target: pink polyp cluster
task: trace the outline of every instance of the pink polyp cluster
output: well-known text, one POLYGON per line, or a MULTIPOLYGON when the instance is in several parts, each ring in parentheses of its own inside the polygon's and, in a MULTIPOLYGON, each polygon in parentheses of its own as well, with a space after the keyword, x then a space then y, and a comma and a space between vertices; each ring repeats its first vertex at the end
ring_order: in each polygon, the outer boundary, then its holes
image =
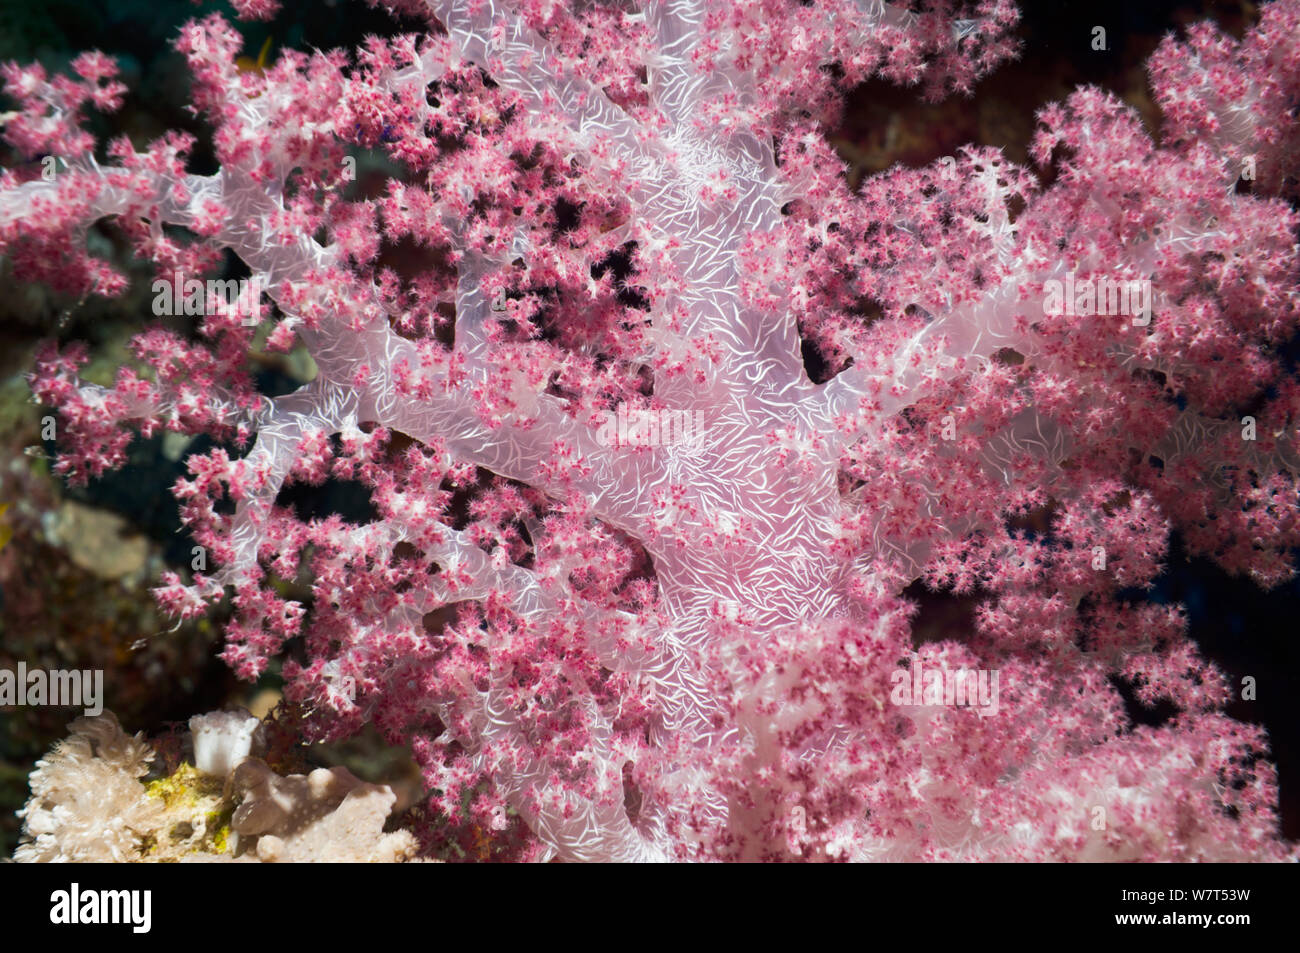
MULTIPOLYGON (((1012 52, 1010 4, 674 0, 646 4, 401 0, 391 6, 430 23, 427 35, 367 39, 353 52, 285 52, 262 72, 236 69, 239 35, 218 15, 186 25, 179 39, 221 168, 209 176, 186 171, 189 139, 171 134, 138 153, 123 139, 96 162, 78 111, 116 106, 111 63, 93 53, 78 61, 79 82, 6 66, 6 142, 24 155, 57 154, 68 167, 51 179, 12 170, 0 175, 0 247, 20 275, 82 292, 120 293, 125 279, 85 251, 86 228, 112 217, 160 274, 213 275, 228 249, 269 295, 272 315, 204 314, 188 338, 160 324, 138 335, 132 355, 153 370, 100 388, 79 380, 83 351, 46 349, 31 379, 35 396, 60 414, 59 471, 78 481, 120 465, 133 432, 205 433, 224 445, 191 457, 174 490, 207 568, 164 577, 158 599, 182 619, 230 598, 224 659, 250 680, 299 639, 282 671, 316 734, 342 736, 370 722, 417 753, 432 792, 426 843, 477 852, 488 830, 497 856, 589 860, 716 859, 1219 859, 1284 857, 1264 733, 1221 714, 1231 686, 1188 638, 1178 609, 1119 598, 1157 576, 1174 528, 1194 551, 1270 586, 1290 576, 1297 529, 1295 426, 1300 394, 1275 352, 1296 331, 1296 214, 1283 200, 1298 74, 1274 68, 1300 28, 1300 3, 1278 0, 1240 43, 1203 28, 1161 47, 1151 75, 1177 127, 1157 144, 1128 106, 1093 88, 1043 110, 1033 154, 1058 172, 1049 187, 993 150, 972 148, 922 169, 895 168, 851 190, 820 126, 838 115, 844 89, 872 75, 958 92, 1012 52), (921 644, 903 590, 916 580, 980 601, 971 629, 921 644), (368 488, 374 519, 304 518, 277 500, 287 486, 353 480, 368 488), (293 393, 268 399, 253 386, 248 352, 305 348, 317 377, 293 393), (602 421, 654 411, 688 411, 698 423, 682 440, 603 441, 602 421), (1158 729, 1130 724, 1112 675, 1180 713, 1158 729), (1252 195, 1232 189, 1243 156, 1263 164, 1252 195), (815 347, 833 376, 821 384, 805 371, 802 348, 815 347), (387 179, 357 190, 359 157, 387 179), (310 600, 291 598, 282 582, 308 580, 310 600), (983 695, 965 704, 963 672, 983 695)), ((267 18, 278 5, 244 0, 241 15, 267 18)))

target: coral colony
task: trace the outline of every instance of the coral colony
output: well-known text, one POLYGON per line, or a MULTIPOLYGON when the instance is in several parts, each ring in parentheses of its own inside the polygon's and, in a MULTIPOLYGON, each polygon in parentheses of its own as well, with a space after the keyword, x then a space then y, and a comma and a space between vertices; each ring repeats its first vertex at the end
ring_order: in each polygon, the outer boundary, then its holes
MULTIPOLYGON (((82 124, 124 101, 111 59, 88 51, 66 76, 15 63, 4 66, 4 141, 28 162, 0 175, 0 248, 19 277, 77 295, 122 295, 128 278, 86 250, 87 228, 107 218, 154 268, 163 309, 194 316, 188 336, 143 314, 130 365, 106 388, 79 379, 85 349, 47 347, 29 378, 34 395, 58 420, 58 472, 77 483, 122 465, 131 439, 170 431, 213 438, 173 487, 197 553, 194 572, 166 573, 155 595, 180 620, 230 600, 223 658, 245 680, 282 664, 287 699, 304 706, 310 738, 344 738, 369 723, 416 753, 429 797, 411 830, 423 851, 489 842, 494 858, 573 860, 1268 860, 1295 856, 1280 832, 1265 732, 1223 712, 1245 690, 1199 654, 1178 606, 1136 597, 1160 572, 1174 530, 1190 550, 1268 588, 1290 578, 1300 533, 1300 390, 1281 349, 1297 330, 1296 149, 1300 142, 1300 1, 1276 0, 1239 41, 1204 23, 1164 40, 1147 66, 1163 122, 1158 139, 1116 96, 1088 87, 1039 112, 1032 171, 976 146, 922 168, 896 167, 851 187, 824 134, 848 89, 875 75, 936 97, 959 93, 1016 51, 1012 3, 736 0, 559 3, 554 0, 384 0, 422 33, 364 40, 353 50, 284 51, 263 69, 238 69, 241 37, 219 14, 186 24, 177 39, 219 168, 190 172, 191 136, 97 144, 82 124), (970 629, 930 642, 913 635, 912 584, 980 600, 970 629), (374 517, 361 523, 297 512, 281 491, 333 479, 367 487, 374 517), (269 398, 255 387, 248 356, 253 349, 309 352, 317 375, 299 390, 269 398), (1178 712, 1157 728, 1130 720, 1118 683, 1178 712), (382 253, 396 246, 423 263, 399 270, 382 253), (382 185, 362 195, 358 176, 379 169, 382 185), (284 595, 295 578, 311 586, 309 600, 284 595)), ((44 768, 43 791, 91 757, 93 737, 129 752, 113 777, 133 805, 149 752, 106 715, 84 722, 44 768)), ((244 789, 327 790, 330 778, 281 778, 248 753, 248 731, 232 716, 233 741, 203 740, 204 759, 245 774, 244 789)), ((253 801, 238 823, 274 859, 298 843, 253 801)), ((374 792, 367 857, 408 855, 408 842, 376 846, 390 801, 374 792)), ((61 850, 34 796, 28 854, 61 850)), ((270 18, 276 0, 235 0, 239 17, 270 18)))

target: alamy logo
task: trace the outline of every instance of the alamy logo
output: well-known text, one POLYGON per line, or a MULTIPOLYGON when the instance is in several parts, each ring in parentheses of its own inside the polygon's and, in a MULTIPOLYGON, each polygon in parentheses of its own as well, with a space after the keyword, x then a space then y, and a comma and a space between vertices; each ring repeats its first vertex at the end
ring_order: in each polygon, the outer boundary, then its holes
POLYGON ((1074 272, 1067 272, 1064 282, 1052 278, 1044 283, 1045 298, 1043 308, 1045 314, 1057 316, 1127 315, 1132 317, 1132 324, 1136 326, 1150 325, 1152 304, 1152 289, 1150 280, 1121 280, 1103 277, 1096 279, 1076 279, 1074 272))
POLYGON ((244 326, 256 326, 260 320, 261 281, 255 277, 251 279, 200 280, 196 278, 186 280, 178 270, 171 279, 162 278, 155 280, 152 287, 154 292, 153 311, 157 316, 170 315, 239 314, 244 326))
POLYGON ((913 654, 911 669, 898 669, 891 674, 892 690, 890 698, 892 704, 899 706, 944 705, 976 708, 981 718, 998 714, 999 672, 995 670, 949 669, 941 667, 925 669, 920 658, 913 654))
POLYGON ((0 706, 20 706, 84 707, 84 714, 93 717, 102 713, 103 685, 103 670, 56 670, 28 669, 25 662, 19 662, 16 670, 0 669, 0 706))
POLYGON ((58 925, 96 924, 130 924, 134 933, 149 933, 151 926, 151 891, 147 889, 123 890, 81 890, 78 883, 73 882, 68 890, 56 890, 51 895, 50 923, 58 925))
POLYGON ((692 442, 703 431, 703 412, 698 410, 658 409, 631 409, 625 404, 620 404, 616 412, 606 411, 596 439, 604 446, 665 446, 692 442))

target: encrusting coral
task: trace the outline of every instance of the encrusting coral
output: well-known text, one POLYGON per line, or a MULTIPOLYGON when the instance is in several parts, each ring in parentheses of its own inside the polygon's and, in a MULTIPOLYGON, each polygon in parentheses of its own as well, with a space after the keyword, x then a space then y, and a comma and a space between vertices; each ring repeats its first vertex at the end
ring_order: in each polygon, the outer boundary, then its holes
POLYGON ((261 861, 394 862, 406 859, 414 852, 414 840, 409 832, 401 831, 385 834, 381 829, 397 797, 388 786, 363 783, 344 767, 319 768, 306 775, 294 774, 283 778, 258 758, 248 758, 236 768, 232 780, 234 786, 244 797, 230 824, 238 836, 241 847, 246 836, 255 840, 255 854, 261 861))
MULTIPOLYGON (((20 862, 312 862, 399 862, 414 857, 416 840, 406 831, 384 833, 383 828, 396 799, 390 787, 363 782, 342 766, 282 777, 255 756, 224 765, 230 775, 210 774, 184 762, 171 775, 144 783, 155 753, 140 735, 127 735, 112 712, 73 721, 70 735, 39 762, 31 777, 32 798, 19 815, 24 819, 24 838, 13 858, 20 862)), ((193 720, 205 729, 220 723, 238 725, 246 736, 247 714, 216 713, 193 720)))

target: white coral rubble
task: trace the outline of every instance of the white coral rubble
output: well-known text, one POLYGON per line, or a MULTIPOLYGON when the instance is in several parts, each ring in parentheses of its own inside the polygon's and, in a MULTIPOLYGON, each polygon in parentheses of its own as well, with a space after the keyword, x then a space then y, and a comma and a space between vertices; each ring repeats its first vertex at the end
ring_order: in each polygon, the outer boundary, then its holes
POLYGON ((154 862, 158 861, 327 862, 400 862, 414 857, 416 844, 410 832, 382 830, 397 798, 389 787, 363 782, 345 768, 319 769, 307 775, 280 776, 260 759, 246 756, 258 721, 245 713, 217 713, 192 719, 198 769, 185 763, 168 777, 141 783, 155 754, 141 736, 127 736, 111 711, 73 721, 70 735, 41 760, 31 775, 32 799, 18 815, 24 819, 24 837, 13 858, 21 862, 154 862))

